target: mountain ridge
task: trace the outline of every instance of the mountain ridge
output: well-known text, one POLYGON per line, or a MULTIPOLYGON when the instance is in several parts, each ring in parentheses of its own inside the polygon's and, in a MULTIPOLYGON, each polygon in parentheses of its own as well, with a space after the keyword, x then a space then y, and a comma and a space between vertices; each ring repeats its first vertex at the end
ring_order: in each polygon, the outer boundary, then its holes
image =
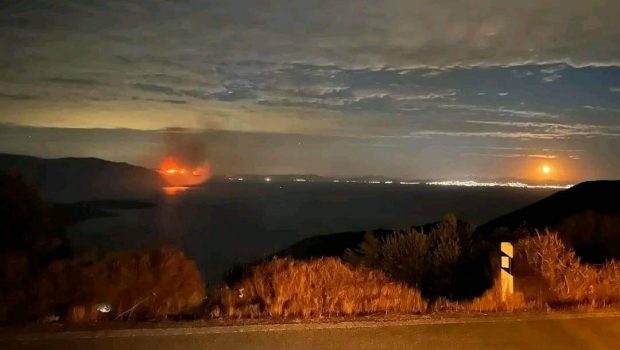
POLYGON ((84 200, 124 198, 147 198, 161 192, 161 188, 168 184, 156 171, 122 162, 115 162, 93 157, 82 158, 78 157, 68 157, 47 159, 27 155, 5 154, 0 154, 0 171, 19 173, 25 180, 36 188, 44 199, 57 202, 70 202, 84 200))

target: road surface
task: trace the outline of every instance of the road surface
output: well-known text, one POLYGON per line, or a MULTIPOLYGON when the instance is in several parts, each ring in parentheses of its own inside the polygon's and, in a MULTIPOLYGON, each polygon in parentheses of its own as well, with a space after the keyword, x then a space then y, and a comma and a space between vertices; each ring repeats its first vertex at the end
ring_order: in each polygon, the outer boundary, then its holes
POLYGON ((527 349, 620 349, 620 313, 582 313, 578 314, 561 314, 473 317, 469 318, 419 319, 404 321, 379 321, 330 323, 232 326, 222 327, 142 329, 72 332, 9 334, 3 333, 0 337, 0 349, 118 349, 122 350, 195 349, 370 349, 527 349))

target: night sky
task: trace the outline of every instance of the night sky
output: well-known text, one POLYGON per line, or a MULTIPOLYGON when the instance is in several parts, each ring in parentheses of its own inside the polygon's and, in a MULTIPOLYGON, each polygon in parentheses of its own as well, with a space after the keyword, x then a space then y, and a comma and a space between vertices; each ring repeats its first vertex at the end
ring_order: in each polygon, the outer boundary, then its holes
POLYGON ((195 1, 64 1, 2 1, 0 13, 0 152, 52 157, 91 156, 154 167, 172 149, 186 150, 191 161, 208 161, 216 174, 251 173, 310 173, 339 176, 382 175, 409 178, 509 177, 535 179, 545 176, 562 181, 620 177, 620 2, 583 0, 459 1, 376 1, 354 0, 324 1, 195 1), (543 165, 551 166, 551 174, 541 175, 543 165))

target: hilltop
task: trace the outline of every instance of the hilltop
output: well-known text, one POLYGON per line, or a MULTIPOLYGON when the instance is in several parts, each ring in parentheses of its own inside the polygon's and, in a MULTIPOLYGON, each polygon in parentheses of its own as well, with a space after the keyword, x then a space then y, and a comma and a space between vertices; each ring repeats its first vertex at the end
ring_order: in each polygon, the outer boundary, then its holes
POLYGON ((161 187, 167 185, 166 181, 155 171, 145 168, 125 163, 113 162, 95 158, 69 158, 47 159, 21 155, 0 154, 0 171, 12 172, 21 174, 27 182, 36 188, 44 199, 56 202, 68 202, 85 200, 123 198, 145 198, 160 192, 161 187))
POLYGON ((556 193, 537 202, 492 220, 476 228, 474 238, 496 242, 502 240, 515 241, 527 233, 537 230, 541 231, 546 229, 558 230, 561 238, 581 256, 588 261, 599 262, 611 258, 620 258, 620 200, 620 181, 592 181, 581 183, 570 188, 556 193))

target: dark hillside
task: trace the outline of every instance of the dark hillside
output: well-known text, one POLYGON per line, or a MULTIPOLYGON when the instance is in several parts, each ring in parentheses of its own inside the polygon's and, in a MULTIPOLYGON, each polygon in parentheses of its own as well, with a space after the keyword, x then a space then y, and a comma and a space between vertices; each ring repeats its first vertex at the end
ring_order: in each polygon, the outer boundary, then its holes
POLYGON ((162 186, 166 185, 165 180, 155 171, 125 163, 112 162, 95 158, 71 158, 45 159, 20 155, 0 154, 0 171, 20 173, 28 183, 35 187, 44 199, 57 202, 70 202, 83 200, 146 197, 160 192, 162 186))

